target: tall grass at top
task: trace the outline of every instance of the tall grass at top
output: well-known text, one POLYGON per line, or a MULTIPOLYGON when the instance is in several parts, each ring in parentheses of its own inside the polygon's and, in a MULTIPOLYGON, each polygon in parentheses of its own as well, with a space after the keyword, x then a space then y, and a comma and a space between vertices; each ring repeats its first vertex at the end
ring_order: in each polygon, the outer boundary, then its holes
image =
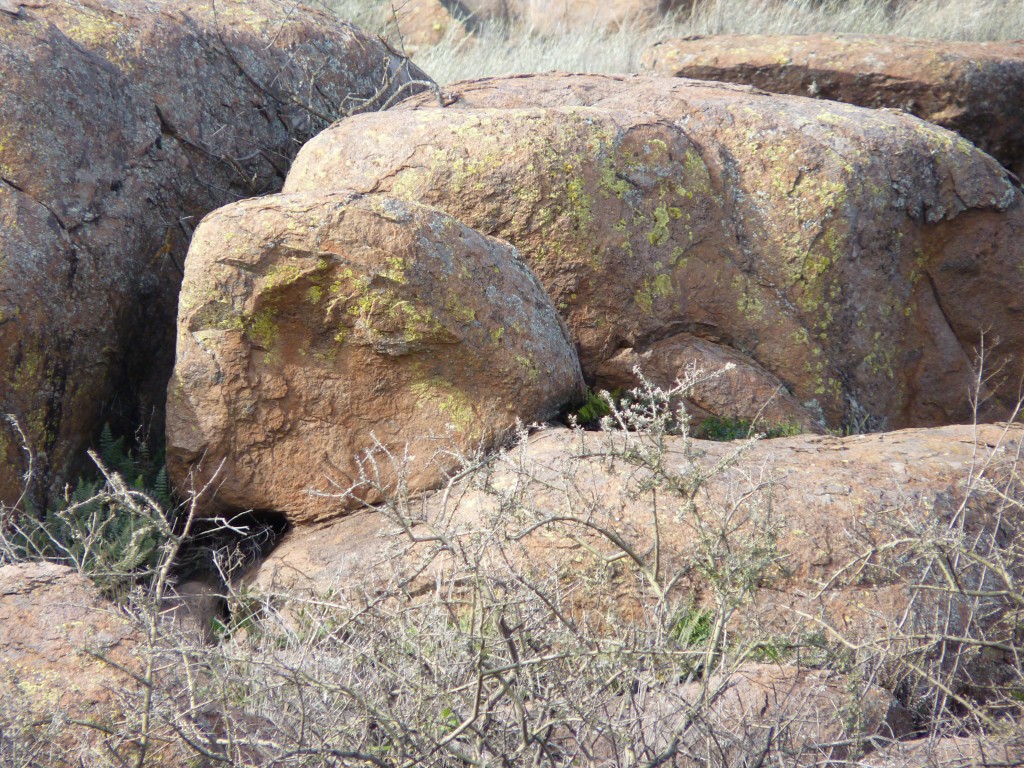
MULTIPOLYGON (((885 34, 951 40, 999 40, 1024 39, 1024 2, 1017 0, 698 0, 693 10, 680 11, 652 28, 629 23, 610 31, 575 28, 544 35, 522 25, 486 24, 475 40, 467 41, 456 36, 416 52, 415 61, 440 84, 462 79, 527 72, 560 71, 607 73, 639 72, 641 52, 656 41, 679 36, 722 34, 792 34, 837 33, 885 34)), ((402 37, 394 22, 393 6, 400 9, 405 0, 312 0, 399 47, 402 37)))

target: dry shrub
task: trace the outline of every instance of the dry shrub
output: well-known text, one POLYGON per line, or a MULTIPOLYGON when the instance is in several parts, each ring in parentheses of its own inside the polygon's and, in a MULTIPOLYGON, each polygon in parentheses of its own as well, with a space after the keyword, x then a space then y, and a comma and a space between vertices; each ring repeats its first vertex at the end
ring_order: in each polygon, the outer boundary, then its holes
MULTIPOLYGON (((709 480, 744 464, 747 440, 711 464, 688 442, 688 417, 671 406, 704 374, 693 370, 671 393, 645 385, 624 400, 609 400, 604 433, 577 433, 578 451, 551 477, 525 461, 524 441, 497 456, 469 455, 448 488, 427 499, 388 484, 388 502, 373 509, 386 517, 393 533, 373 568, 347 575, 336 592, 272 595, 230 586, 231 619, 216 626, 219 642, 210 646, 170 629, 159 613, 183 539, 173 533, 153 585, 134 594, 129 608, 146 640, 136 687, 117 693, 130 717, 102 726, 112 764, 155 765, 170 755, 187 755, 195 765, 260 766, 629 766, 854 765, 907 730, 891 717, 889 690, 895 690, 923 735, 980 734, 1001 744, 1019 741, 1024 557, 1019 537, 1024 497, 1021 448, 993 451, 962 479, 958 510, 944 518, 888 514, 888 524, 900 534, 883 554, 869 544, 855 561, 836 565, 835 579, 858 578, 858 571, 899 566, 891 575, 906 580, 915 598, 938 606, 927 623, 890 624, 882 635, 852 637, 839 627, 823 625, 818 636, 768 637, 743 623, 743 612, 786 563, 776 543, 785 521, 773 507, 770 467, 739 473, 750 480, 716 508, 691 503, 709 480), (597 496, 575 473, 581 462, 597 460, 627 479, 619 496, 597 496), (1010 676, 990 680, 962 675, 975 656, 996 653, 1014 658, 1010 676), (685 559, 671 556, 657 535, 668 524, 685 527, 694 545, 685 559), (615 526, 615 509, 628 500, 651 509, 648 530, 615 526), (665 460, 670 435, 682 435, 687 464, 665 460), (463 505, 480 492, 494 499, 487 514, 467 513, 463 505), (967 508, 985 507, 983 529, 964 527, 967 508), (535 501, 554 489, 565 498, 559 511, 535 501), (696 573, 706 588, 701 601, 688 590, 696 573), (552 543, 538 558, 537 539, 552 543), (622 603, 623 584, 634 598, 622 603)), ((3 712, 0 766, 64 765, 41 752, 44 732, 76 733, 72 722, 23 723, 3 712)), ((374 484, 406 459, 380 450, 366 455, 362 482, 374 484)))

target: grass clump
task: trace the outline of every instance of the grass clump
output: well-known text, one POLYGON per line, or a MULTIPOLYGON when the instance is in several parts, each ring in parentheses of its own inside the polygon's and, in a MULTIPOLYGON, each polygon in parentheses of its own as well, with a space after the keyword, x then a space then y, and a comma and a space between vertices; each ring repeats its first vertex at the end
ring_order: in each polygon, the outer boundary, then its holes
POLYGON ((799 424, 791 423, 768 425, 754 422, 748 419, 711 416, 701 422, 694 430, 694 436, 700 439, 719 441, 731 441, 750 438, 754 436, 771 439, 775 438, 796 436, 804 432, 799 424))

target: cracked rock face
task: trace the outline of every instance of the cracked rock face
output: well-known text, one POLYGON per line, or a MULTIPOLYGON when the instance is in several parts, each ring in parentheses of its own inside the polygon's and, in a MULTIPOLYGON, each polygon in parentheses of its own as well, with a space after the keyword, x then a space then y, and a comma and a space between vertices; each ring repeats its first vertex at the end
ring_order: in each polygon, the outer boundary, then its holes
POLYGON ((405 81, 424 78, 376 41, 322 13, 292 14, 293 4, 271 0, 194 0, 40 0, 0 15, 0 69, 4 74, 4 97, 0 102, 0 413, 15 415, 23 436, 6 423, 0 426, 0 499, 10 504, 20 497, 32 452, 29 498, 38 503, 72 477, 83 449, 94 439, 105 419, 131 430, 141 423, 160 431, 166 380, 173 365, 173 323, 184 255, 193 228, 209 210, 241 198, 279 189, 291 159, 301 143, 345 111, 377 108, 405 81))
POLYGON ((751 88, 668 78, 558 74, 484 79, 450 86, 457 100, 442 112, 421 96, 386 114, 364 115, 334 125, 303 147, 289 175, 285 191, 343 188, 380 192, 437 206, 470 226, 514 244, 538 275, 573 331, 584 372, 600 385, 599 367, 628 348, 641 355, 653 344, 683 332, 730 347, 786 384, 794 396, 833 427, 932 425, 966 420, 975 351, 983 330, 1002 341, 988 363, 1003 364, 1007 386, 991 403, 996 414, 1016 400, 1024 349, 1024 197, 1004 168, 960 136, 908 115, 756 91, 751 88))
POLYGON ((257 198, 220 209, 203 221, 191 245, 181 294, 175 371, 168 389, 168 471, 178 487, 216 487, 204 510, 274 509, 300 525, 340 514, 364 501, 381 499, 372 484, 358 488, 351 499, 337 496, 360 479, 360 460, 377 445, 378 473, 366 465, 367 477, 389 486, 398 478, 393 460, 408 456, 407 489, 415 491, 436 487, 460 461, 451 451, 492 450, 517 423, 547 419, 582 391, 582 375, 568 333, 535 276, 507 243, 481 235, 436 209, 378 196, 310 193, 257 198))
POLYGON ((654 74, 749 84, 772 92, 808 96, 875 108, 888 107, 903 110, 961 134, 1020 176, 1024 170, 1024 102, 1018 97, 1024 87, 1024 42, 969 42, 862 35, 802 35, 796 36, 724 35, 663 41, 649 48, 643 56, 643 66, 654 74))

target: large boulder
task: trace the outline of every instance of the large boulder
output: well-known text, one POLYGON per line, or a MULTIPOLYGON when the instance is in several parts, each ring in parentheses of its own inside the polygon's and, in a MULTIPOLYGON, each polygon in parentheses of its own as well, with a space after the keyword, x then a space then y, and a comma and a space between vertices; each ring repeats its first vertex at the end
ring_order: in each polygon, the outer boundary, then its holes
POLYGON ((724 35, 667 40, 654 45, 643 54, 643 67, 653 74, 749 84, 772 92, 816 97, 874 108, 887 107, 903 110, 961 134, 1019 175, 1024 174, 1024 105, 1018 96, 1024 89, 1024 42, 967 42, 871 35, 800 35, 796 36, 724 35))
POLYGON ((1015 544, 1024 531, 1020 462, 1024 425, 949 426, 843 438, 808 436, 765 440, 746 446, 667 437, 661 445, 630 433, 590 433, 548 429, 422 504, 400 503, 321 526, 291 531, 247 579, 257 593, 370 600, 398 584, 402 594, 444 598, 451 585, 473 584, 478 575, 500 585, 526 579, 552 606, 599 631, 649 626, 650 621, 706 609, 721 617, 733 653, 755 646, 786 658, 795 653, 816 664, 837 662, 901 692, 904 702, 926 711, 944 694, 1009 701, 1021 677, 1011 647, 1016 628, 1013 577, 1024 565, 1015 544), (1008 582, 973 557, 1005 565, 1008 582))
POLYGON ((48 492, 72 478, 84 448, 96 438, 104 419, 127 431, 142 425, 160 434, 165 384, 173 364, 173 321, 184 253, 194 225, 209 210, 242 197, 279 189, 291 160, 301 143, 343 113, 382 107, 389 99, 413 92, 423 75, 378 41, 333 18, 277 0, 72 0, 18 4, 0 15, 0 69, 4 74, 0 121, 0 413, 15 415, 23 436, 6 421, 0 426, 0 501, 10 504, 20 497, 30 467, 29 499, 43 505, 48 492))
POLYGON ((471 455, 474 450, 491 448, 518 422, 546 419, 578 395, 583 383, 577 359, 566 330, 533 274, 510 245, 479 234, 444 213, 410 202, 352 193, 279 195, 242 202, 210 214, 192 239, 180 301, 176 364, 168 395, 168 473, 180 487, 211 484, 217 495, 205 509, 279 510, 294 524, 335 516, 362 500, 377 501, 380 487, 400 479, 410 491, 434 487, 460 462, 453 450, 471 455), (358 488, 352 498, 337 498, 362 480, 361 461, 373 450, 379 462, 376 468, 362 464, 365 477, 373 483, 358 488), (407 472, 393 462, 408 456, 407 472))
POLYGON ((750 88, 668 78, 556 74, 485 79, 451 86, 452 105, 442 112, 421 96, 386 114, 362 115, 335 125, 302 148, 285 184, 290 191, 342 188, 381 192, 438 206, 466 224, 516 245, 540 278, 573 331, 585 374, 600 387, 600 366, 627 348, 641 354, 652 344, 683 331, 732 348, 785 383, 797 399, 833 427, 930 425, 966 420, 976 351, 984 330, 1002 343, 988 361, 1011 382, 991 402, 995 413, 1009 412, 1024 368, 1024 197, 1003 168, 960 136, 907 115, 760 92, 750 88))
POLYGON ((229 720, 256 743, 273 737, 267 719, 241 713, 224 698, 209 698, 201 669, 204 650, 171 626, 184 624, 182 610, 190 587, 168 588, 172 608, 161 617, 152 615, 153 605, 144 599, 119 606, 105 598, 88 578, 63 564, 27 562, 0 566, 0 756, 13 765, 111 767, 137 764, 154 768, 194 768, 215 752, 233 756, 253 766, 270 764, 258 745, 232 743, 225 727, 229 720), (150 634, 149 619, 156 621, 157 633, 150 634))

